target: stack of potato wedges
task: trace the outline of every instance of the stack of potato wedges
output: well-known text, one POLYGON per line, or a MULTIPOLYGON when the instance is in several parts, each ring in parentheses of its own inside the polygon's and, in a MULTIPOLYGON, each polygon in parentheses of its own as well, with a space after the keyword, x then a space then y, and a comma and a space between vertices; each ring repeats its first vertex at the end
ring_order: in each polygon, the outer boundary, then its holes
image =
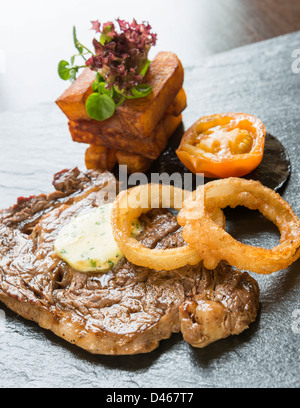
POLYGON ((85 155, 86 168, 94 169, 112 170, 116 163, 127 166, 128 173, 145 172, 165 148, 170 137, 182 121, 182 112, 186 106, 186 95, 183 87, 184 72, 181 62, 175 54, 170 52, 161 52, 152 60, 143 82, 152 86, 152 91, 147 97, 136 99, 128 99, 120 106, 116 110, 112 117, 101 122, 89 118, 86 112, 85 103, 88 97, 92 92, 92 85, 96 74, 87 67, 83 72, 61 96, 55 101, 68 118, 69 130, 74 141, 88 144, 85 155))

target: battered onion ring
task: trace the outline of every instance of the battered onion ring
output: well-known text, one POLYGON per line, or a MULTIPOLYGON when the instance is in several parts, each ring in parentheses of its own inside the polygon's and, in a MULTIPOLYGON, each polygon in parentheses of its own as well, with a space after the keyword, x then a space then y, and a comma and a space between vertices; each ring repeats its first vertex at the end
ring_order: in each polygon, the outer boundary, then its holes
MULTIPOLYGON (((137 219, 140 215, 147 212, 152 208, 173 208, 180 211, 184 199, 188 193, 182 189, 172 186, 157 184, 142 185, 120 192, 113 205, 111 220, 112 228, 114 237, 120 249, 128 260, 136 265, 142 266, 158 270, 172 270, 187 265, 195 265, 201 261, 201 258, 197 252, 188 245, 180 247, 168 249, 151 249, 146 247, 131 235, 131 226, 133 221, 137 219)), ((214 220, 221 225, 225 226, 225 218, 223 212, 217 208, 211 216, 214 220)))
POLYGON ((238 178, 229 178, 210 182, 196 190, 197 194, 196 201, 198 205, 188 208, 188 201, 184 203, 183 208, 179 213, 177 219, 179 224, 183 226, 182 236, 198 253, 204 261, 204 266, 213 270, 221 260, 226 260, 230 264, 238 268, 262 274, 268 274, 286 268, 300 257, 300 222, 290 206, 279 194, 264 186, 260 182, 238 178), (271 249, 250 246, 237 241, 221 227, 212 220, 210 214, 213 208, 234 207, 242 205, 251 209, 259 210, 263 215, 277 226, 281 235, 279 244, 271 249))

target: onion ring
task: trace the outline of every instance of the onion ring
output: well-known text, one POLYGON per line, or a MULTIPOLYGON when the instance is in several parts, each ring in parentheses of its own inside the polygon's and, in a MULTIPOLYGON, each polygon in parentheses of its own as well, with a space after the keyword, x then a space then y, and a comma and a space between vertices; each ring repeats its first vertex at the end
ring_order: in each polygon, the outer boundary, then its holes
MULTIPOLYGON (((131 223, 142 214, 147 212, 152 208, 173 208, 177 210, 181 210, 184 197, 189 196, 191 193, 176 187, 162 184, 151 184, 141 185, 120 192, 113 204, 111 219, 112 228, 114 237, 120 249, 128 260, 136 265, 142 266, 158 270, 170 270, 179 268, 186 265, 195 265, 201 261, 201 257, 191 246, 187 245, 181 247, 166 249, 151 249, 146 247, 131 235, 131 223)), ((221 225, 225 225, 225 218, 223 212, 217 208, 211 215, 215 221, 221 225)))
POLYGON ((183 228, 182 235, 185 241, 193 247, 203 259, 205 268, 214 269, 221 260, 225 260, 231 265, 241 269, 262 274, 269 274, 286 268, 300 257, 300 222, 290 206, 278 193, 264 186, 258 181, 248 180, 240 178, 229 178, 210 182, 203 186, 198 187, 196 198, 196 207, 188 206, 188 202, 184 202, 183 208, 179 213, 177 218, 178 222, 183 228), (258 211, 277 226, 281 235, 279 244, 271 249, 267 249, 244 244, 236 240, 221 227, 212 220, 210 214, 213 209, 222 208, 229 206, 233 208, 241 205, 258 211))

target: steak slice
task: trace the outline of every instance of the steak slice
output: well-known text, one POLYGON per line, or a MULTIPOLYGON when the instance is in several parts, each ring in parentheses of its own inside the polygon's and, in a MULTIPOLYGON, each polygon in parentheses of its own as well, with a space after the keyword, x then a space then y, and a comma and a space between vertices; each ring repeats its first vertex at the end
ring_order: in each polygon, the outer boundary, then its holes
MULTIPOLYGON (((76 168, 62 171, 54 176, 55 191, 51 194, 20 198, 15 206, 0 212, 0 300, 11 309, 27 319, 33 320, 66 340, 92 353, 103 354, 132 354, 149 352, 156 348, 161 340, 170 337, 172 333, 182 331, 185 340, 195 347, 203 347, 215 340, 242 332, 255 320, 259 304, 259 290, 257 282, 248 274, 233 269, 228 264, 222 263, 213 271, 208 270, 200 263, 195 266, 188 266, 170 271, 157 271, 134 265, 124 258, 108 272, 99 274, 77 272, 56 255, 53 244, 60 230, 73 216, 112 200, 118 184, 112 174, 105 172, 88 171, 83 174, 76 168)), ((168 210, 156 209, 142 216, 143 231, 139 238, 148 248, 167 248, 185 245, 175 216, 168 210)))

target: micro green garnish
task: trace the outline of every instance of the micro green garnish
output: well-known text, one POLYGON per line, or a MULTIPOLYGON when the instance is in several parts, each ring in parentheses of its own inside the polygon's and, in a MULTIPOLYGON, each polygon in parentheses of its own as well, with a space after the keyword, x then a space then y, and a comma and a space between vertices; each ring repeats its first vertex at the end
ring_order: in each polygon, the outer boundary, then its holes
MULTIPOLYGON (((107 25, 103 30, 100 36, 100 42, 104 47, 106 42, 110 42, 112 40, 112 36, 110 35, 109 35, 112 30, 112 26, 111 25, 107 25)), ((97 25, 97 29, 96 27, 95 30, 96 32, 100 32, 100 22, 98 27, 97 25)))
POLYGON ((73 39, 74 45, 78 52, 71 57, 70 62, 63 60, 58 63, 58 74, 64 80, 75 80, 79 69, 88 67, 92 70, 97 72, 95 80, 92 86, 93 93, 90 94, 86 102, 86 109, 88 116, 95 120, 102 121, 111 117, 115 113, 115 109, 122 104, 127 99, 133 99, 145 97, 151 93, 152 87, 142 82, 149 66, 150 62, 148 55, 151 46, 156 44, 156 34, 151 33, 151 26, 147 23, 138 24, 135 20, 130 24, 124 20, 116 19, 120 29, 120 33, 116 31, 114 23, 108 22, 103 24, 102 30, 100 30, 101 25, 98 20, 92 21, 92 29, 100 34, 99 41, 94 37, 93 42, 95 53, 91 51, 78 40, 75 27, 73 27, 73 39), (76 65, 74 60, 78 57, 84 58, 85 65, 76 65))
POLYGON ((114 262, 110 260, 107 261, 108 265, 110 265, 110 267, 113 267, 114 266, 114 262))
POLYGON ((87 113, 90 118, 100 121, 107 119, 113 115, 115 111, 116 105, 112 97, 109 93, 106 93, 107 89, 104 87, 98 87, 98 90, 90 95, 87 99, 85 104, 87 113))
POLYGON ((58 73, 61 79, 66 80, 70 80, 72 83, 76 78, 76 76, 80 68, 84 68, 87 66, 85 65, 76 65, 75 62, 76 57, 82 57, 86 62, 86 58, 85 55, 89 55, 93 53, 79 42, 77 38, 76 29, 74 25, 73 27, 73 39, 74 45, 78 52, 78 53, 73 55, 70 59, 70 64, 69 62, 65 60, 61 60, 58 65, 58 73))
MULTIPOLYGON (((76 30, 75 26, 73 26, 73 38, 74 44, 79 53, 83 58, 85 61, 86 59, 84 55, 87 54, 93 54, 93 52, 91 51, 85 46, 78 41, 77 37, 76 30), (84 51, 85 49, 85 53, 84 51)), ((71 63, 75 62, 74 61, 74 57, 77 55, 73 55, 75 56, 71 57, 71 63)))

